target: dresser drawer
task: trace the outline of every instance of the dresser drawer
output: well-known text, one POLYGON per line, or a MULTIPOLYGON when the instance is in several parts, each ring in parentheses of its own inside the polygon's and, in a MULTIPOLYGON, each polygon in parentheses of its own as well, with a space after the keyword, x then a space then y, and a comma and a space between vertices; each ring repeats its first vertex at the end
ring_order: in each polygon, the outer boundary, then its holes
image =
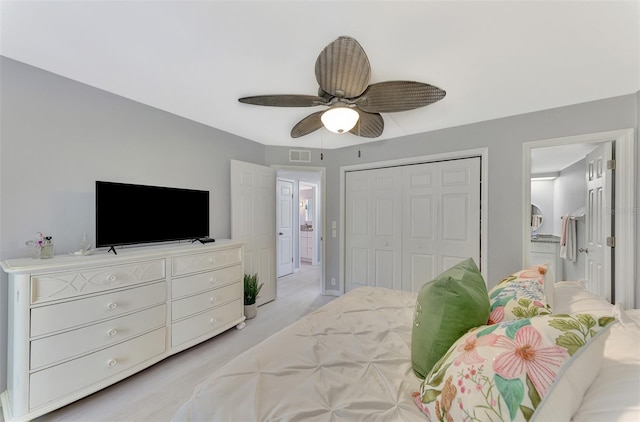
POLYGON ((184 298, 172 302, 172 320, 175 321, 186 317, 224 304, 237 299, 242 299, 243 293, 243 288, 242 283, 239 282, 216 289, 204 292, 197 295, 184 298))
POLYGON ((166 282, 161 282, 153 284, 106 294, 74 300, 67 302, 32 308, 31 313, 31 337, 34 337, 70 328, 80 326, 125 314, 156 305, 165 303, 167 291, 166 282))
POLYGON ((77 296, 156 280, 161 280, 165 278, 165 259, 147 261, 129 264, 97 268, 72 272, 31 276, 31 303, 35 304, 77 296))
POLYGON ((180 278, 172 279, 172 299, 179 298, 185 296, 190 295, 238 281, 242 281, 243 277, 242 268, 241 264, 233 266, 203 273, 196 274, 180 278))
POLYGON ((172 324, 172 348, 191 340, 195 339, 241 318, 243 313, 243 303, 240 299, 212 310, 172 324))
POLYGON ((166 331, 164 327, 157 330, 92 354, 34 373, 30 374, 30 397, 29 408, 33 409, 65 396, 78 390, 108 378, 165 352, 166 331))
POLYGON ((172 276, 179 276, 217 268, 229 265, 240 264, 242 256, 242 249, 240 247, 231 249, 217 250, 205 253, 180 256, 172 258, 172 276))
POLYGON ((163 326, 166 322, 166 305, 163 304, 155 307, 93 325, 59 334, 39 339, 31 342, 31 360, 30 365, 31 369, 35 369, 90 352, 122 341, 163 326))

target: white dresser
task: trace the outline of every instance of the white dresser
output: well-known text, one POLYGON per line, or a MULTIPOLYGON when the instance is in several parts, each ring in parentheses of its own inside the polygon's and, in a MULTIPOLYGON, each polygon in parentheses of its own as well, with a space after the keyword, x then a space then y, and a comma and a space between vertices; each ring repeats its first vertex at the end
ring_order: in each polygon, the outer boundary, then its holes
POLYGON ((119 249, 117 254, 102 252, 89 256, 59 256, 45 260, 27 258, 5 261, 1 264, 9 279, 7 390, 0 396, 6 421, 25 421, 47 413, 121 380, 171 355, 208 339, 234 326, 243 328, 243 249, 241 243, 222 240, 212 244, 180 244, 119 249))

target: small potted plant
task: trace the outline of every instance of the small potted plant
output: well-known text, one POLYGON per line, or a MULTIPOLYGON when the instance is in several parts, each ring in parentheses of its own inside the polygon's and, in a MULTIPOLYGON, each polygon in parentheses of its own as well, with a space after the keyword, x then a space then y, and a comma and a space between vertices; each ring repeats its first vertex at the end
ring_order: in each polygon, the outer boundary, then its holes
POLYGON ((263 286, 263 283, 258 284, 258 278, 257 274, 250 275, 245 273, 244 278, 244 312, 246 319, 251 319, 255 317, 257 313, 257 307, 256 300, 260 291, 263 286))

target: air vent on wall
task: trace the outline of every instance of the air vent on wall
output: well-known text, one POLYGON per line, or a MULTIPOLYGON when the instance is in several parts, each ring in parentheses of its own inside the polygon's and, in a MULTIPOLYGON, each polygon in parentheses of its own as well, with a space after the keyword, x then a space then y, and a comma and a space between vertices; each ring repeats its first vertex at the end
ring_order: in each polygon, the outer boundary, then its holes
POLYGON ((311 162, 311 154, 310 150, 298 150, 290 149, 289 152, 289 161, 292 162, 311 162))

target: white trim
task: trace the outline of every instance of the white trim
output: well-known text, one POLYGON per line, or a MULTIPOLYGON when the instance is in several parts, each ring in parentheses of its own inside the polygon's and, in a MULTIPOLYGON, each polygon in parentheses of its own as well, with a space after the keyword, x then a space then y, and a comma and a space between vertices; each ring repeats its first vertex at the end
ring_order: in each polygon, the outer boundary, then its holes
POLYGON ((597 143, 611 141, 616 141, 615 147, 616 167, 615 190, 615 234, 616 238, 615 257, 615 303, 620 303, 627 308, 633 308, 635 300, 635 233, 636 228, 635 199, 635 177, 636 155, 634 136, 634 128, 543 140, 523 142, 523 176, 522 231, 523 247, 522 264, 526 265, 530 250, 530 233, 527 208, 531 201, 531 149, 581 143, 597 143))
POLYGON ((321 209, 321 222, 322 220, 320 237, 321 239, 322 256, 320 281, 321 285, 321 295, 334 295, 333 290, 327 290, 325 285, 326 265, 326 189, 326 167, 297 166, 295 165, 271 165, 270 167, 280 170, 304 172, 320 173, 321 209))
POLYGON ((350 171, 363 170, 440 161, 476 157, 481 157, 481 246, 480 266, 483 277, 487 280, 488 225, 488 147, 483 148, 479 148, 406 158, 343 166, 340 167, 340 215, 339 240, 339 288, 335 291, 340 294, 344 293, 345 285, 345 265, 344 261, 345 255, 345 242, 344 223, 346 218, 345 201, 346 203, 345 193, 346 173, 350 171))

